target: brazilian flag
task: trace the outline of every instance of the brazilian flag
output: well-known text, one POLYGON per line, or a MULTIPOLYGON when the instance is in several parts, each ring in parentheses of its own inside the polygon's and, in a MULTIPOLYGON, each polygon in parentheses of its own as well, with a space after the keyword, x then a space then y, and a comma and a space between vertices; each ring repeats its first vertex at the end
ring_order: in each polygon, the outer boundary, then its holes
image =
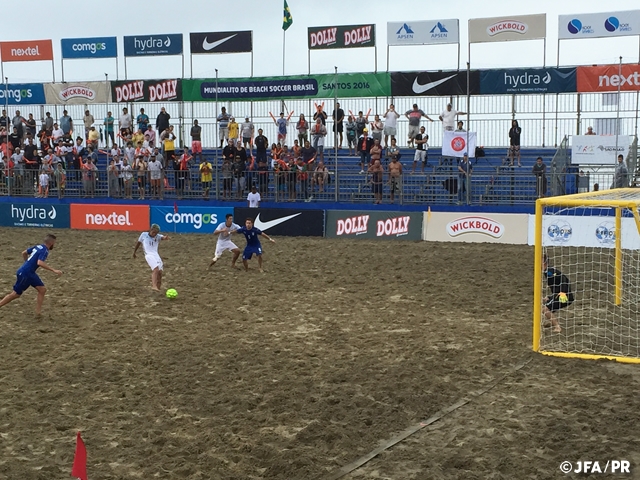
POLYGON ((293 23, 293 19, 288 5, 286 0, 284 0, 284 10, 283 23, 282 27, 285 32, 293 23))

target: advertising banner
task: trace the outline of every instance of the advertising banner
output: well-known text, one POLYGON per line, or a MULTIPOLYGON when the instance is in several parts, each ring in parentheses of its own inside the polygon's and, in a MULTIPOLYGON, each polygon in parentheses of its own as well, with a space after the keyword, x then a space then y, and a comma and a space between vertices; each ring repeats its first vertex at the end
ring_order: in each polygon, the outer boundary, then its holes
POLYGON ((51 228, 70 228, 70 206, 65 204, 50 205, 39 203, 3 203, 0 203, 0 225, 8 227, 28 227, 51 228))
POLYGON ((70 211, 71 218, 70 225, 72 229, 98 230, 137 231, 141 232, 148 230, 150 226, 149 217, 149 205, 143 205, 94 204, 70 204, 70 211))
POLYGON ((8 84, 6 85, 0 85, 0 104, 8 103, 10 105, 19 105, 46 104, 43 84, 8 84))
POLYGON ((475 153, 477 138, 476 132, 469 132, 459 133, 452 131, 444 131, 443 134, 442 155, 445 157, 457 157, 461 158, 466 152, 471 157, 475 157, 475 153))
POLYGON ((151 223, 156 223, 160 226, 161 231, 181 233, 202 233, 209 234, 213 233, 219 223, 224 223, 226 214, 233 214, 233 207, 189 207, 181 206, 176 210, 172 207, 159 207, 153 206, 150 211, 151 217, 151 223))
POLYGON ((283 236, 315 236, 320 237, 324 236, 325 218, 324 210, 285 209, 275 208, 250 208, 236 207, 234 210, 234 222, 243 226, 246 218, 250 218, 254 219, 254 226, 270 235, 283 236))
POLYGON ((386 73, 355 73, 353 74, 300 76, 296 77, 268 77, 225 79, 188 80, 182 81, 183 97, 184 101, 206 101, 225 100, 229 101, 260 100, 298 98, 334 98, 334 88, 338 88, 337 97, 344 98, 386 96, 390 96, 391 90, 390 76, 386 73))
MULTIPOLYGON (((449 71, 447 72, 395 72, 391 73, 391 94, 395 97, 407 96, 411 97, 420 96, 442 96, 463 95, 467 94, 467 71, 449 71)), ((480 94, 480 75, 479 71, 475 70, 470 72, 469 79, 470 94, 480 94)))
POLYGON ((111 90, 109 86, 106 82, 86 82, 84 83, 48 83, 44 84, 45 98, 47 104, 74 104, 103 103, 111 102, 111 90))
POLYGON ((571 163, 577 165, 615 165, 617 159, 617 155, 622 154, 626 160, 632 140, 632 137, 628 135, 619 135, 616 141, 616 136, 590 135, 584 135, 580 136, 571 136, 571 163), (616 143, 618 144, 616 151, 616 143))
POLYGON ((53 60, 52 40, 30 40, 28 41, 20 41, 0 42, 0 54, 2 62, 15 62, 30 61, 53 60))
POLYGON ((229 32, 190 33, 190 54, 238 53, 247 52, 252 52, 252 31, 233 31, 229 32))
POLYGON ((557 93, 577 92, 576 73, 576 68, 541 68, 539 69, 486 70, 480 72, 480 94, 507 94, 511 93, 526 94, 557 93))
POLYGON ((459 43, 459 19, 448 19, 446 20, 433 20, 398 22, 387 22, 387 42, 390 46, 413 45, 444 44, 459 43))
POLYGON ((93 37, 91 38, 62 39, 61 42, 62 59, 79 59, 102 58, 117 58, 117 37, 93 37))
POLYGON ((577 67, 577 91, 582 93, 597 92, 617 92, 619 87, 621 91, 635 91, 640 90, 640 64, 623 64, 620 69, 620 65, 613 65, 582 67, 577 67))
POLYGON ((124 57, 147 56, 179 55, 183 53, 183 34, 158 34, 154 35, 124 36, 124 57))
POLYGON ((484 213, 480 214, 456 212, 434 212, 430 214, 425 211, 423 223, 424 232, 423 237, 426 241, 515 244, 526 245, 528 241, 528 228, 529 214, 494 214, 484 213))
POLYGON ((117 103, 128 102, 139 102, 178 101, 182 100, 182 80, 178 79, 166 79, 164 80, 141 80, 121 81, 111 82, 111 87, 112 101, 117 103))
POLYGON ((546 37, 546 14, 536 14, 534 15, 518 15, 506 17, 478 18, 469 20, 469 43, 496 42, 526 40, 541 39, 546 37))
POLYGON ((374 210, 370 211, 350 211, 326 210, 326 221, 325 236, 329 238, 352 238, 398 240, 422 240, 422 212, 382 212, 374 210))
POLYGON ((634 10, 630 11, 625 11, 607 12, 588 14, 582 14, 560 15, 558 19, 559 30, 558 33, 559 39, 592 38, 621 36, 640 35, 640 10, 634 10))
POLYGON ((375 24, 368 24, 366 25, 348 25, 328 27, 308 27, 308 46, 309 50, 328 49, 353 48, 371 47, 375 47, 375 24))

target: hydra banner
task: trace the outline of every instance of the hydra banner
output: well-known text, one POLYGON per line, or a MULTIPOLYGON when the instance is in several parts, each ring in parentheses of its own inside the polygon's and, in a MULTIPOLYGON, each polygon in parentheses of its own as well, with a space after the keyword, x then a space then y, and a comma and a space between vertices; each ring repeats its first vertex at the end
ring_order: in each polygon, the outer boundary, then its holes
POLYGON ((350 48, 375 47, 375 25, 369 24, 367 25, 350 25, 323 27, 308 27, 308 46, 309 50, 350 48))
POLYGON ((561 93, 576 92, 576 68, 541 68, 539 69, 484 70, 480 74, 480 94, 508 94, 512 93, 527 94, 561 93))
POLYGON ((107 82, 82 82, 75 83, 72 82, 68 83, 48 83, 44 84, 46 104, 76 104, 99 103, 106 103, 111 102, 111 90, 107 82))
MULTIPOLYGON (((467 95, 467 71, 453 71, 443 72, 395 72, 391 73, 391 92, 394 97, 434 96, 467 95)), ((480 76, 479 71, 475 70, 470 72, 469 76, 470 80, 470 94, 480 94, 480 76)))
POLYGON ((218 100, 233 101, 282 99, 291 98, 328 98, 333 97, 337 87, 337 97, 344 98, 386 96, 391 95, 390 79, 387 73, 369 74, 359 74, 297 76, 295 77, 264 77, 231 79, 189 80, 183 80, 183 100, 188 101, 214 101, 218 100))
POLYGON ((165 80, 143 80, 121 81, 111 82, 112 100, 117 103, 126 102, 146 102, 169 101, 178 101, 182 100, 182 80, 178 79, 167 79, 165 80))

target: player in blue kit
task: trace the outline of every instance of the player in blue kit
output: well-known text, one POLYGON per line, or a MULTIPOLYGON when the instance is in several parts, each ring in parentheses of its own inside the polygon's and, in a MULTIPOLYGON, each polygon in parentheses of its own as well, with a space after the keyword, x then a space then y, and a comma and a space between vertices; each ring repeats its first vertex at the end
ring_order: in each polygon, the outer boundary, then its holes
POLYGON ((41 267, 54 273, 59 276, 64 272, 54 269, 45 263, 49 253, 54 247, 57 238, 53 234, 48 234, 45 238, 43 244, 37 245, 29 248, 22 252, 24 263, 16 272, 17 279, 12 292, 5 296, 0 302, 1 307, 20 297, 29 287, 33 287, 38 291, 36 309, 36 315, 40 316, 46 290, 46 288, 40 277, 36 274, 36 270, 41 267))
POLYGON ((260 229, 253 227, 253 219, 247 218, 244 226, 230 233, 233 234, 244 234, 247 241, 247 244, 243 252, 242 258, 245 271, 248 271, 248 262, 252 257, 255 254, 258 259, 260 273, 263 272, 262 265, 262 248, 259 237, 263 236, 273 243, 275 243, 275 240, 271 238, 265 233, 263 233, 260 229))

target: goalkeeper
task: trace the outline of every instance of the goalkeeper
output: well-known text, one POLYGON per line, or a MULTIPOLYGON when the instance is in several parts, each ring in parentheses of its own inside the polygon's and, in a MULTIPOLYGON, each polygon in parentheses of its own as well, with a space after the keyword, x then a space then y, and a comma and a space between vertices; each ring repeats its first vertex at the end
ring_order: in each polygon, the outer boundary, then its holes
POLYGON ((542 267, 543 273, 546 277, 551 294, 544 299, 543 311, 546 321, 544 324, 544 328, 553 327, 552 331, 555 333, 561 333, 561 328, 554 312, 567 307, 574 302, 574 297, 569 278, 557 269, 548 266, 548 256, 544 253, 542 267))

